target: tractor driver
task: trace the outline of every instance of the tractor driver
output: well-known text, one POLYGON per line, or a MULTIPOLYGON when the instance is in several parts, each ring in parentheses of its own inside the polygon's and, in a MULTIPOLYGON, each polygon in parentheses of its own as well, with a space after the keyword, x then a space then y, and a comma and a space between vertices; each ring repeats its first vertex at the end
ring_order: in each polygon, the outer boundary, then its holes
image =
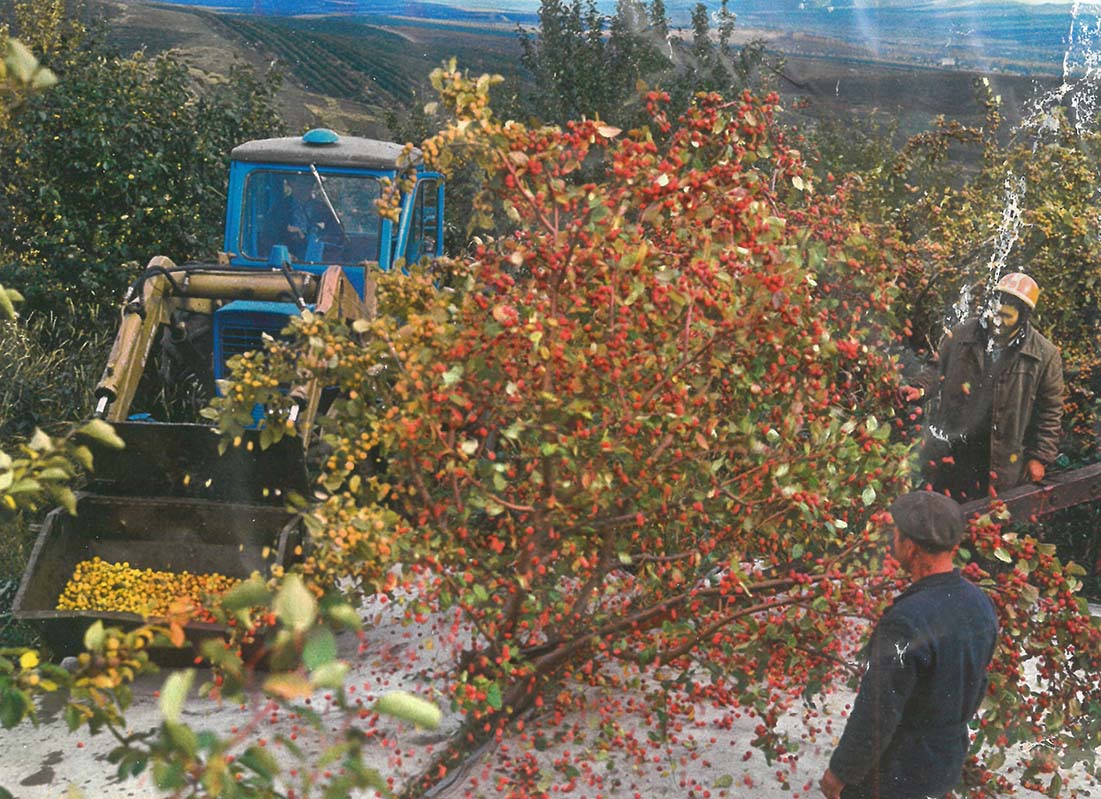
POLYGON ((301 260, 305 254, 307 235, 309 224, 306 202, 309 196, 308 183, 299 176, 282 178, 281 193, 271 207, 268 214, 268 237, 272 244, 285 245, 295 260, 301 260))

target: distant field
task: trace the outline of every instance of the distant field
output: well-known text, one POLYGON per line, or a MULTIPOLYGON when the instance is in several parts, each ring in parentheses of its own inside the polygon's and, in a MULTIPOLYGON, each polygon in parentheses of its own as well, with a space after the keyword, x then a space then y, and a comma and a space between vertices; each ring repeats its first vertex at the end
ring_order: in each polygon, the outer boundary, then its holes
MULTIPOLYGON (((928 129, 938 115, 972 124, 982 124, 984 112, 976 101, 975 81, 985 76, 980 72, 939 70, 898 67, 893 68, 851 60, 791 58, 783 72, 795 82, 785 82, 779 87, 785 96, 811 99, 811 113, 825 113, 833 115, 864 114, 874 110, 899 118, 901 134, 909 135, 928 129)), ((1030 103, 1059 82, 1054 77, 1027 77, 1002 73, 986 75, 995 94, 1002 98, 1004 116, 1008 128, 1020 122, 1030 103)))
MULTIPOLYGON (((431 96, 426 76, 450 56, 471 73, 496 72, 511 76, 522 75, 519 64, 520 46, 514 29, 506 23, 476 27, 467 19, 435 20, 395 16, 398 0, 388 1, 387 15, 323 17, 259 16, 237 13, 218 13, 194 7, 155 5, 139 0, 107 0, 117 5, 110 27, 112 39, 122 50, 146 48, 151 53, 173 48, 206 71, 222 71, 237 58, 263 69, 274 60, 282 66, 288 84, 278 97, 292 130, 320 123, 363 135, 387 135, 382 125, 388 110, 406 108, 431 96)), ((834 55, 787 55, 787 64, 776 86, 787 99, 811 98, 809 113, 840 116, 877 110, 900 118, 902 134, 924 131, 939 114, 969 122, 982 121, 971 84, 979 73, 971 70, 950 70, 912 64, 884 64, 856 46, 805 35, 796 43, 803 48, 836 48, 834 55)), ((1003 96, 1008 123, 1015 124, 1027 103, 1052 85, 1053 78, 1014 76, 1002 73, 989 76, 997 93, 1003 96)), ((769 45, 781 51, 792 42, 772 40, 769 45)))
POLYGON ((415 92, 425 88, 429 72, 445 60, 454 56, 465 68, 476 72, 489 71, 516 73, 520 49, 515 37, 453 30, 447 27, 426 25, 406 26, 396 19, 388 26, 353 18, 279 18, 194 12, 210 20, 247 49, 282 64, 289 79, 307 90, 335 98, 366 102, 376 106, 409 105, 415 92))

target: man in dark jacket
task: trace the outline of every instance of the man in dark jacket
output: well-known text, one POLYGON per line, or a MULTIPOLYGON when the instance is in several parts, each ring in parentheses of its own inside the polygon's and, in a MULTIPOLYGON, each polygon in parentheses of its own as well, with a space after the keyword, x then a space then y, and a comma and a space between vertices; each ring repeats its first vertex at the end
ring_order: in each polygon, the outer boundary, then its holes
POLYGON ((1029 324, 1040 289, 1029 276, 1014 272, 1003 277, 996 286, 994 307, 981 317, 964 323, 947 334, 938 352, 938 401, 926 427, 921 455, 922 471, 927 486, 935 491, 947 492, 960 501, 986 496, 991 488, 998 492, 1030 481, 1039 482, 1057 456, 1060 437, 1064 387, 1060 354, 1054 345, 1029 324))
POLYGON ((958 504, 942 494, 920 491, 901 496, 892 506, 894 555, 911 576, 911 585, 897 597, 876 626, 866 649, 868 664, 844 732, 819 786, 826 799, 923 799, 942 796, 958 784, 969 745, 968 726, 987 691, 986 671, 997 640, 997 621, 993 604, 982 590, 962 577, 953 566, 953 553, 962 536, 965 524, 958 504))

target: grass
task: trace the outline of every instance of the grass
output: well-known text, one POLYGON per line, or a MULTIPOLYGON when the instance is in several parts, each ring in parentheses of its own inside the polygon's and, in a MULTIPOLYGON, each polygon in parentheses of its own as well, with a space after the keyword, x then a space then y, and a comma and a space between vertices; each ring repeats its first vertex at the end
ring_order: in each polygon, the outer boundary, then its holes
POLYGON ((6 355, 0 362, 0 447, 9 446, 16 438, 29 436, 37 426, 55 434, 68 423, 85 418, 91 414, 92 391, 105 362, 113 332, 79 329, 75 320, 80 316, 65 317, 52 313, 28 317, 25 321, 0 323, 0 348, 6 355))

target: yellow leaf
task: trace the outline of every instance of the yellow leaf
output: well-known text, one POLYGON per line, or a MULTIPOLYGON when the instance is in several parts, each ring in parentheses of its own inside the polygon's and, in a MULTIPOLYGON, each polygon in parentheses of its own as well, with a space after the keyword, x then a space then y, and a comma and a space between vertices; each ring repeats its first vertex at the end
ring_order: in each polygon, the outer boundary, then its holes
POLYGON ((178 648, 184 645, 186 638, 183 627, 177 621, 171 621, 169 628, 169 639, 173 646, 178 648))
POLYGON ((27 651, 22 654, 19 661, 21 669, 28 670, 37 667, 40 661, 37 652, 32 651, 27 651))
POLYGON ((300 698, 306 698, 312 695, 313 687, 305 677, 294 673, 282 673, 270 676, 263 684, 263 690, 270 695, 289 700, 300 698))

